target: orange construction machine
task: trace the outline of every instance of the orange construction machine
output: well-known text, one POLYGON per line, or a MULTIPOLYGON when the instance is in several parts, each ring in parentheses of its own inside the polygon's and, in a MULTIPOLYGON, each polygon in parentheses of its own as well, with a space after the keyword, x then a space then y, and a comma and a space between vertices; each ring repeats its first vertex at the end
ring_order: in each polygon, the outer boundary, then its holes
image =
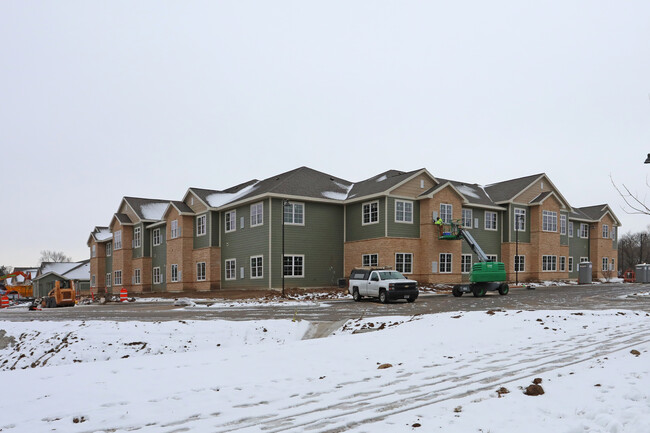
POLYGON ((75 305, 75 293, 74 283, 70 280, 70 287, 67 287, 65 282, 58 281, 55 281, 55 287, 48 294, 48 296, 43 297, 41 301, 41 305, 43 308, 47 308, 71 306, 75 305))
POLYGON ((24 279, 23 283, 14 284, 7 286, 7 290, 14 290, 18 292, 21 297, 33 297, 33 287, 31 283, 31 273, 25 273, 21 271, 17 271, 0 277, 0 281, 3 281, 9 278, 14 278, 21 275, 24 279))

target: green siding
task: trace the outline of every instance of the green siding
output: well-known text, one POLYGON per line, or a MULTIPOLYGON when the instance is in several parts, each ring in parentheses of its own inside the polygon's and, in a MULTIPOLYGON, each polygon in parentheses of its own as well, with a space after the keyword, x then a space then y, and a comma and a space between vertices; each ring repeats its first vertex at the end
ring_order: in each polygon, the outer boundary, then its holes
POLYGON ((220 223, 221 219, 219 217, 219 212, 213 211, 209 215, 210 223, 210 227, 209 231, 210 237, 210 246, 214 247, 219 246, 219 241, 221 232, 220 227, 220 223))
MULTIPOLYGON (((236 230, 225 233, 225 219, 222 215, 219 231, 222 240, 221 257, 222 261, 221 288, 268 288, 269 264, 269 207, 269 200, 264 200, 263 205, 263 224, 251 227, 250 222, 250 204, 236 208, 236 230), (254 256, 263 256, 263 278, 251 279, 250 258, 254 256), (236 280, 225 280, 225 260, 236 259, 236 280), (244 279, 241 278, 241 268, 244 268, 244 279), (240 226, 242 216, 244 220, 244 227, 240 226)), ((277 206, 273 213, 273 219, 282 218, 281 207, 277 206)), ((279 263, 279 255, 275 260, 279 263)), ((218 220, 218 215, 213 218, 218 220)))
POLYGON ((504 222, 504 230, 509 230, 510 242, 514 242, 518 239, 519 242, 530 243, 530 209, 527 207, 519 205, 513 205, 511 204, 507 213, 503 214, 508 216, 503 218, 508 220, 508 222, 504 222), (515 208, 524 209, 526 213, 525 216, 525 230, 523 231, 516 232, 514 223, 515 213, 515 208))
POLYGON ((152 290, 155 292, 165 291, 166 289, 167 276, 166 269, 166 225, 157 226, 161 231, 161 244, 156 246, 152 244, 151 248, 152 254, 152 265, 151 269, 152 275, 152 290), (162 276, 160 284, 153 284, 153 268, 159 267, 162 276))
MULTIPOLYGON (((113 256, 112 258, 113 250, 112 252, 113 243, 111 242, 109 242, 111 246, 111 256, 107 256, 105 259, 105 273, 107 273, 112 272, 112 268, 113 256)), ((105 274, 103 277, 105 278, 105 274)))
MULTIPOLYGON (((501 236, 504 217, 507 213, 501 212, 497 212, 497 230, 485 230, 485 213, 483 209, 473 208, 473 218, 478 218, 479 222, 479 228, 475 228, 469 229, 469 231, 486 255, 497 255, 497 259, 501 262, 501 236)), ((472 252, 467 242, 462 241, 462 254, 472 254, 472 263, 478 262, 478 256, 472 252)), ((460 257, 456 262, 460 267, 460 257)))
POLYGON ((589 239, 584 239, 577 236, 576 227, 577 227, 579 231, 579 223, 574 223, 574 236, 569 238, 569 256, 573 257, 573 272, 569 273, 570 278, 578 278, 578 266, 580 262, 580 257, 589 257, 589 239))
POLYGON ((132 250, 132 258, 136 259, 137 258, 141 258, 143 255, 144 231, 145 232, 144 224, 140 222, 133 227, 133 238, 131 250, 132 250), (141 243, 139 247, 133 247, 135 239, 135 235, 136 229, 140 229, 140 237, 141 243))
POLYGON ((409 201, 413 203, 413 223, 407 223, 397 222, 395 219, 395 201, 400 199, 388 198, 388 236, 393 237, 418 238, 420 237, 420 205, 419 201, 405 200, 403 201, 409 201))
POLYGON ((347 205, 346 214, 346 241, 352 241, 377 238, 385 236, 385 204, 386 198, 384 197, 375 200, 371 200, 347 205), (378 201, 378 223, 362 225, 362 207, 364 203, 372 202, 373 201, 378 201))
POLYGON ((193 224, 193 248, 196 249, 208 247, 210 246, 211 217, 210 219, 211 213, 207 213, 201 214, 194 217, 193 224), (197 218, 202 215, 206 215, 206 234, 199 236, 197 236, 197 218))

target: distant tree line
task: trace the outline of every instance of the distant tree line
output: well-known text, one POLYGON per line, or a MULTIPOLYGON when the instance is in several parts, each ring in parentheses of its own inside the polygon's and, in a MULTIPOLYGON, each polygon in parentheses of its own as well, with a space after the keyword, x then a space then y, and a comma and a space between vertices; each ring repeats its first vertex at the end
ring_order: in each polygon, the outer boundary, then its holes
POLYGON ((650 226, 644 231, 633 233, 629 232, 620 237, 618 243, 618 263, 622 272, 629 268, 634 269, 635 265, 642 263, 650 263, 650 226))

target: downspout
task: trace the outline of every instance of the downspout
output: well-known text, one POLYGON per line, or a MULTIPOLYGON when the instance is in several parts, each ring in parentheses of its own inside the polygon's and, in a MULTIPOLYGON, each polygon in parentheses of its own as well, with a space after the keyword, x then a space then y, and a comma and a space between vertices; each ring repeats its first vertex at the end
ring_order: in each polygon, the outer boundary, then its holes
POLYGON ((273 222, 272 213, 272 199, 273 198, 269 197, 269 221, 268 225, 269 229, 269 237, 268 241, 269 245, 268 258, 269 256, 268 263, 268 288, 272 290, 272 268, 273 270, 272 263, 272 220, 273 222))

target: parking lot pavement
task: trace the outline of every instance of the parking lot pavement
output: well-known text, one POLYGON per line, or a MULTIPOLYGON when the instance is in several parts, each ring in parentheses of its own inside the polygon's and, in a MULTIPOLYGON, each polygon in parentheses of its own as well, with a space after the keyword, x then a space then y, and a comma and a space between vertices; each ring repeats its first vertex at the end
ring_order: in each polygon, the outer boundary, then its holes
POLYGON ((458 311, 517 310, 601 310, 616 309, 650 311, 650 285, 646 284, 602 284, 538 287, 534 290, 519 288, 512 289, 508 295, 502 296, 495 292, 489 292, 485 297, 477 298, 467 294, 457 299, 450 294, 422 294, 413 304, 400 301, 388 304, 382 304, 373 299, 364 299, 360 302, 355 302, 350 298, 340 300, 308 301, 263 304, 209 300, 192 307, 174 306, 172 302, 143 302, 78 305, 73 308, 44 309, 40 311, 28 311, 27 307, 0 309, 0 320, 18 321, 33 320, 106 320, 129 321, 211 320, 219 319, 234 320, 296 319, 314 322, 334 322, 361 317, 394 316, 407 316, 458 311))

